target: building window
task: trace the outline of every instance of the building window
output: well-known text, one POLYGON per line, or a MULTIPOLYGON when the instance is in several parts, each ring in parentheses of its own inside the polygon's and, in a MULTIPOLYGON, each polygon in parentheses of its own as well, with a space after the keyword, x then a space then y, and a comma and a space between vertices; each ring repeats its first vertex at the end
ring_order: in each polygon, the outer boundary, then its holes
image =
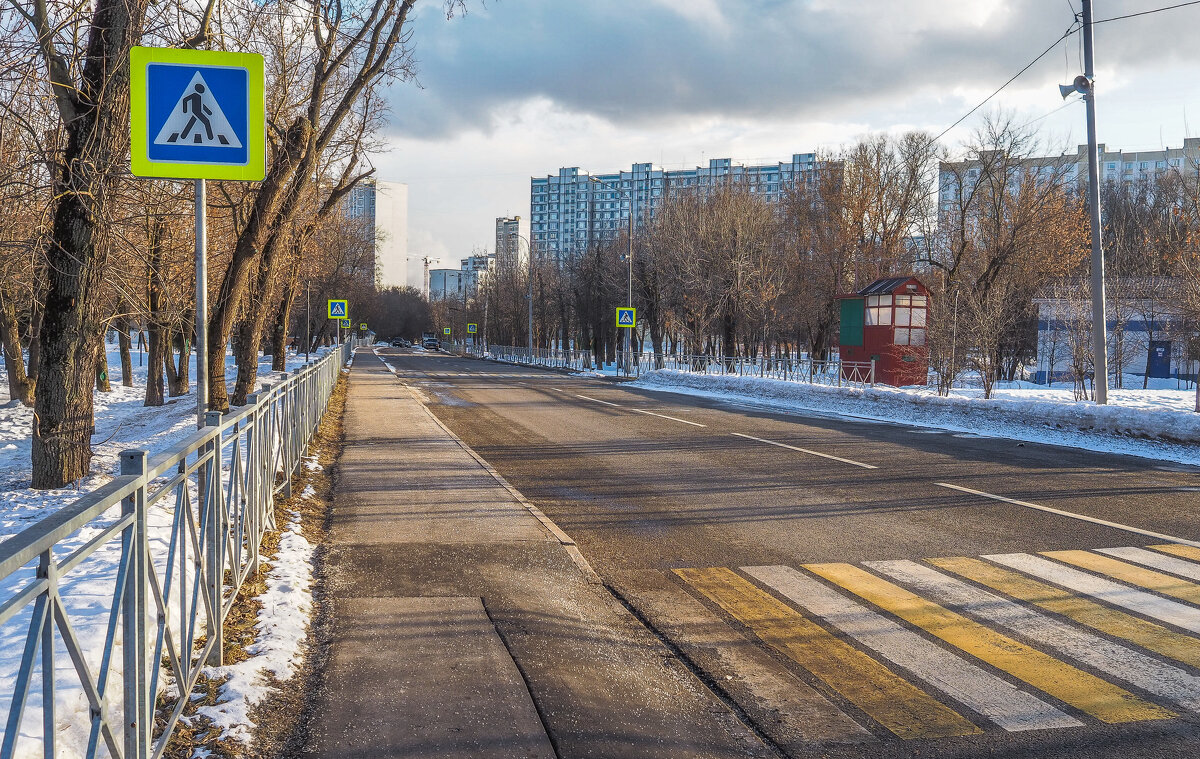
POLYGON ((866 314, 867 319, 866 323, 870 326, 884 326, 892 324, 892 296, 890 295, 876 295, 868 296, 866 314))

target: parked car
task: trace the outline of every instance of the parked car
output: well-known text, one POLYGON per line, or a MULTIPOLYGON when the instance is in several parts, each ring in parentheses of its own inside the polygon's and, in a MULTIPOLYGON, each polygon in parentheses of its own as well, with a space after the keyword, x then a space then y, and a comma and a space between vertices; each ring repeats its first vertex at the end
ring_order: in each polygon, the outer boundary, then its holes
POLYGON ((391 341, 392 347, 402 348, 403 347, 409 347, 408 341, 398 338, 391 341))

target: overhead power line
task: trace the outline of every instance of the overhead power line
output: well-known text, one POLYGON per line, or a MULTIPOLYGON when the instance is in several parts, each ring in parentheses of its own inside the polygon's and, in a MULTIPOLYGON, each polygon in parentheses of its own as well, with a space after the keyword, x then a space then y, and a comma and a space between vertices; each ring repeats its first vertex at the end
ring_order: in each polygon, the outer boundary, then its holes
POLYGON ((1185 2, 1163 7, 1152 9, 1093 21, 1093 25, 1142 16, 1148 15, 1194 5, 1200 4, 1200 0, 1192 0, 1189 2, 1185 2))

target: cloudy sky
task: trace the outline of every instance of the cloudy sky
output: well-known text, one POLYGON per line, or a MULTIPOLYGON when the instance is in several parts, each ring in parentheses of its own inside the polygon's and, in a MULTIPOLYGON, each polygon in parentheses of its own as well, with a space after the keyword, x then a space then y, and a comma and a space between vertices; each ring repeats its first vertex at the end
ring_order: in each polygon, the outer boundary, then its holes
MULTIPOLYGON (((529 179, 570 165, 601 173, 648 161, 669 169, 706 163, 710 157, 773 163, 797 153, 837 149, 870 132, 920 129, 939 134, 1068 30, 1081 0, 485 0, 470 0, 469 14, 446 20, 439 0, 422 0, 411 26, 419 67, 418 83, 397 84, 391 91, 390 151, 376 158, 380 178, 409 183, 409 267, 419 285, 422 256, 454 266, 475 247, 492 247, 494 218, 503 215, 528 215, 529 179)), ((1200 132, 1200 4, 1096 25, 1099 139, 1111 148, 1158 149, 1200 132)), ((1071 149, 1085 139, 1083 103, 1064 104, 1055 88, 1081 72, 1081 34, 1065 40, 984 108, 943 138, 951 148, 963 141, 987 110, 1004 109, 1039 129, 1047 145, 1071 149)), ((1174 5, 1181 0, 1095 0, 1096 20, 1174 5)))

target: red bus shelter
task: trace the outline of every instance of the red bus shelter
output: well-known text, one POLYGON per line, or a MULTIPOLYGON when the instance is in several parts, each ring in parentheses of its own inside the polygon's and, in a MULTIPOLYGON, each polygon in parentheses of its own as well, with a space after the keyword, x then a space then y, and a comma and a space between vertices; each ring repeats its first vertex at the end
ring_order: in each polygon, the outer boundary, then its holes
POLYGON ((875 381, 895 386, 927 384, 928 352, 926 337, 929 291, 915 276, 880 278, 857 293, 840 296, 840 355, 843 362, 875 362, 875 381))

